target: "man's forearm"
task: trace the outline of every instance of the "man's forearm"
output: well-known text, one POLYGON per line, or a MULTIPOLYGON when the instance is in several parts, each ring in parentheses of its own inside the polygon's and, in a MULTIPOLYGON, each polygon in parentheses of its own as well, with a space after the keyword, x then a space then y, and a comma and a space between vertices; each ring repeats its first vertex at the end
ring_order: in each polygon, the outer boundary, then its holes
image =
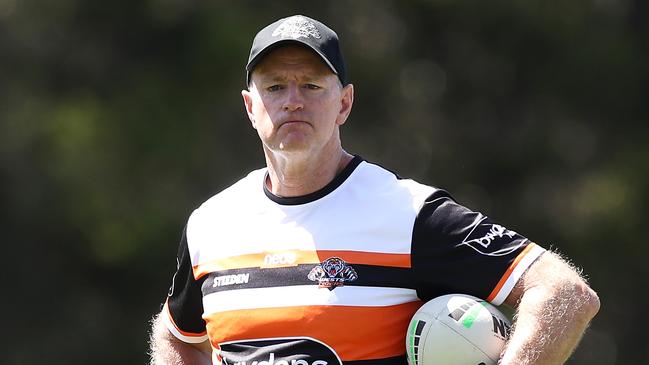
POLYGON ((512 334, 499 364, 504 365, 555 365, 565 363, 576 347, 590 321, 599 310, 599 300, 597 296, 570 266, 553 254, 548 253, 539 259, 544 261, 532 268, 524 285, 528 286, 520 298, 512 334))
POLYGON ((150 351, 151 365, 210 365, 211 361, 209 353, 196 346, 182 342, 175 338, 167 329, 162 321, 159 314, 153 321, 152 330, 150 340, 150 351))

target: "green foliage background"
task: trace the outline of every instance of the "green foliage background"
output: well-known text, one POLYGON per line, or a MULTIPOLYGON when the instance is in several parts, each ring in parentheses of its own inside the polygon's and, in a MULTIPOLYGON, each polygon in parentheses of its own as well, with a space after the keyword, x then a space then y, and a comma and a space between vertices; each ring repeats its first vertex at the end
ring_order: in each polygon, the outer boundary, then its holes
POLYGON ((192 1, 188 0, 84 1, 0 0, 0 216, 3 250, 2 339, 3 364, 141 364, 146 362, 148 319, 159 310, 174 271, 177 242, 188 214, 202 201, 263 163, 261 148, 243 110, 240 94, 251 39, 258 29, 280 17, 300 13, 323 20, 339 32, 356 93, 354 112, 342 131, 345 148, 405 175, 449 190, 460 201, 540 243, 565 253, 585 272, 602 299, 602 309, 570 364, 640 364, 649 354, 643 310, 647 308, 647 203, 649 199, 649 3, 643 0, 509 1, 442 0, 414 1, 192 1))

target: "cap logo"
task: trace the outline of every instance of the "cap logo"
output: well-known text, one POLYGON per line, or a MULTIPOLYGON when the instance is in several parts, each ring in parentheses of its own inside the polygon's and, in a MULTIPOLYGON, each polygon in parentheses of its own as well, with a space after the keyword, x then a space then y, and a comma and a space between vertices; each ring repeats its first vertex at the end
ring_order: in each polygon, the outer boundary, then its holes
POLYGON ((297 39, 302 37, 307 38, 312 37, 318 39, 322 38, 315 24, 304 17, 300 16, 294 16, 287 19, 283 22, 273 31, 272 36, 275 37, 290 38, 297 39))

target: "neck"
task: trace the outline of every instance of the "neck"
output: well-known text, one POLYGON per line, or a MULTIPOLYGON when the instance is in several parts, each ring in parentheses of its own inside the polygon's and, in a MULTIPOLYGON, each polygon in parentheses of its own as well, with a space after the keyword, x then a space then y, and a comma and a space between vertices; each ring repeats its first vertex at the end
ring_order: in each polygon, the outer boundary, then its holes
POLYGON ((319 156, 294 154, 278 155, 270 153, 266 153, 266 159, 269 179, 266 182, 268 189, 274 194, 281 197, 290 197, 306 195, 312 193, 321 189, 329 183, 344 169, 354 157, 341 148, 334 153, 319 156))

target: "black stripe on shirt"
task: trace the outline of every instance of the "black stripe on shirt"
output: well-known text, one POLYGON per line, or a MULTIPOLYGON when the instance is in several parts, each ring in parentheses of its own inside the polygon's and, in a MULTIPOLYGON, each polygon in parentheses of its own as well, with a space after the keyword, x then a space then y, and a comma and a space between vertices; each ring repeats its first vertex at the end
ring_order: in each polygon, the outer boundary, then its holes
MULTIPOLYGON (((305 285, 319 285, 318 281, 310 280, 308 275, 318 264, 301 264, 296 266, 276 268, 248 268, 225 270, 213 272, 205 276, 205 280, 202 286, 203 295, 228 290, 305 285)), ((414 288, 410 268, 389 267, 372 265, 355 264, 350 266, 355 272, 358 277, 354 280, 342 282, 346 286, 362 286, 404 288, 414 288)))

